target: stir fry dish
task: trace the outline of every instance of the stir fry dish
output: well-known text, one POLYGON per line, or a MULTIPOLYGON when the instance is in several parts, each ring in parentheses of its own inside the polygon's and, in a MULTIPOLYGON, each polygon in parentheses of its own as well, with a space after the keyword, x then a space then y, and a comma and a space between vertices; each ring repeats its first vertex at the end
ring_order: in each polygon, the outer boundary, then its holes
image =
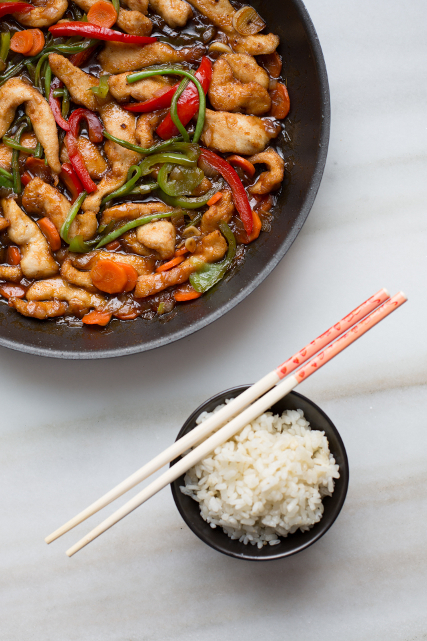
POLYGON ((124 321, 170 313, 177 306, 199 298, 244 262, 248 245, 270 229, 273 206, 284 177, 284 162, 277 143, 291 105, 286 86, 281 77, 282 61, 276 50, 280 39, 265 29, 265 22, 252 7, 221 0, 36 0, 32 2, 0 2, 0 299, 26 317, 55 320, 72 326, 107 325, 112 318, 124 321))

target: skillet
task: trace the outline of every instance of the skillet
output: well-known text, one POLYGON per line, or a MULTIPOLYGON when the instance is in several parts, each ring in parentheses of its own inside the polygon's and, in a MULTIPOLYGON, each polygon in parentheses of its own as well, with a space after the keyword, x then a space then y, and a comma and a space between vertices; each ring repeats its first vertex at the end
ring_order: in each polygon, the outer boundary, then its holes
POLYGON ((285 255, 301 229, 311 209, 320 184, 326 160, 330 126, 330 104, 327 74, 323 54, 313 25, 302 0, 272 0, 268 3, 257 0, 251 0, 250 4, 257 10, 267 23, 267 28, 281 38, 278 52, 282 55, 284 64, 282 74, 287 82, 291 100, 291 112, 285 121, 285 130, 290 141, 281 147, 287 168, 284 185, 275 208, 271 232, 262 234, 255 244, 249 246, 244 263, 200 299, 176 307, 172 313, 149 321, 139 318, 133 321, 113 321, 104 329, 95 327, 73 328, 53 321, 43 322, 21 316, 4 304, 0 305, 0 345, 36 355, 72 359, 92 359, 126 355, 153 349, 187 336, 213 322, 239 303, 263 281, 285 255))

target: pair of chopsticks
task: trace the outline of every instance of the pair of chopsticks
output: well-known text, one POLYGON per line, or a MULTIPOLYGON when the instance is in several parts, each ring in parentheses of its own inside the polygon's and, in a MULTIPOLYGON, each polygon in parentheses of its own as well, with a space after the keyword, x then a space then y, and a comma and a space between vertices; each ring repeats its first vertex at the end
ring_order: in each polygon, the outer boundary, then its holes
POLYGON ((191 448, 200 444, 160 476, 68 550, 66 554, 70 557, 138 507, 167 485, 174 481, 223 443, 231 438, 249 423, 257 418, 311 375, 406 301, 405 295, 401 292, 391 298, 386 289, 382 289, 293 356, 226 405, 219 411, 181 438, 144 466, 46 538, 46 543, 50 543, 82 522, 191 448))

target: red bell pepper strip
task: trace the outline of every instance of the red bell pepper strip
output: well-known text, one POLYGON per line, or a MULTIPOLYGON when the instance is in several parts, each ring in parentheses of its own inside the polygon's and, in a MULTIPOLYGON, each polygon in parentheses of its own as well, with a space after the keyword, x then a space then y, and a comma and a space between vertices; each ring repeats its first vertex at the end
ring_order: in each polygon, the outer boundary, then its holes
POLYGON ((156 42, 157 38, 155 37, 138 36, 124 33, 111 29, 84 22, 64 22, 49 27, 49 31, 56 37, 81 36, 89 38, 107 41, 121 42, 129 44, 136 44, 142 46, 151 43, 156 42))
POLYGON ((74 170, 81 182, 85 191, 89 193, 94 192, 97 188, 96 184, 91 179, 86 167, 83 159, 78 149, 77 140, 71 131, 68 131, 65 138, 65 142, 69 158, 74 170))
POLYGON ((74 202, 83 190, 83 187, 78 177, 70 163, 64 163, 61 168, 61 171, 58 177, 64 182, 72 197, 72 204, 74 202))
POLYGON ((253 216, 248 197, 239 176, 231 165, 215 153, 207 149, 202 148, 200 158, 219 172, 229 185, 231 189, 235 206, 239 214, 246 232, 250 237, 253 227, 253 216))
POLYGON ((70 127, 69 123, 63 118, 59 99, 54 97, 53 92, 56 89, 62 86, 62 82, 58 78, 54 78, 54 79, 51 83, 49 98, 49 104, 56 122, 58 126, 62 128, 65 131, 69 131, 70 127))
POLYGON ((85 108, 78 108, 72 112, 69 118, 69 129, 75 138, 78 138, 79 134, 79 127, 82 120, 86 120, 88 128, 89 138, 92 143, 99 143, 103 141, 103 126, 95 113, 85 108))
MULTIPOLYGON (((179 99, 177 105, 177 110, 178 116, 182 124, 186 126, 199 110, 199 98, 197 89, 191 81, 179 99)), ((195 75, 201 84, 205 94, 207 93, 212 76, 212 63, 207 57, 203 56, 200 66, 195 75)), ((170 112, 157 128, 156 132, 164 141, 178 134, 178 130, 172 120, 170 112)))
POLYGON ((36 8, 29 3, 23 2, 2 2, 0 5, 0 18, 7 14, 18 13, 26 13, 36 8))
POLYGON ((70 56, 69 60, 74 66, 78 67, 82 66, 87 63, 97 48, 98 44, 95 45, 77 53, 70 56))
POLYGON ((154 97, 143 102, 130 103, 122 105, 121 106, 128 111, 140 113, 146 113, 169 107, 171 105, 172 99, 180 83, 178 83, 164 90, 161 94, 154 97))

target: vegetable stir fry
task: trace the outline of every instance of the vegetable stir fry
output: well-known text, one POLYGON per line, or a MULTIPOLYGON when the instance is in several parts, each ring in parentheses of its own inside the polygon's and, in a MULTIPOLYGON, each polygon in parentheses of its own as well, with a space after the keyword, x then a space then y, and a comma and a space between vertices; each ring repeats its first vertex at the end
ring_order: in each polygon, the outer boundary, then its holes
POLYGON ((235 266, 243 263, 248 246, 269 229, 275 198, 283 182, 285 165, 276 144, 290 107, 288 90, 281 78, 282 61, 276 50, 280 39, 267 31, 264 21, 251 6, 232 6, 228 0, 74 0, 34 0, 34 4, 9 1, 0 4, 0 299, 22 315, 38 319, 59 319, 73 326, 93 325, 104 327, 114 318, 123 321, 166 314, 199 298, 233 273, 235 266))

